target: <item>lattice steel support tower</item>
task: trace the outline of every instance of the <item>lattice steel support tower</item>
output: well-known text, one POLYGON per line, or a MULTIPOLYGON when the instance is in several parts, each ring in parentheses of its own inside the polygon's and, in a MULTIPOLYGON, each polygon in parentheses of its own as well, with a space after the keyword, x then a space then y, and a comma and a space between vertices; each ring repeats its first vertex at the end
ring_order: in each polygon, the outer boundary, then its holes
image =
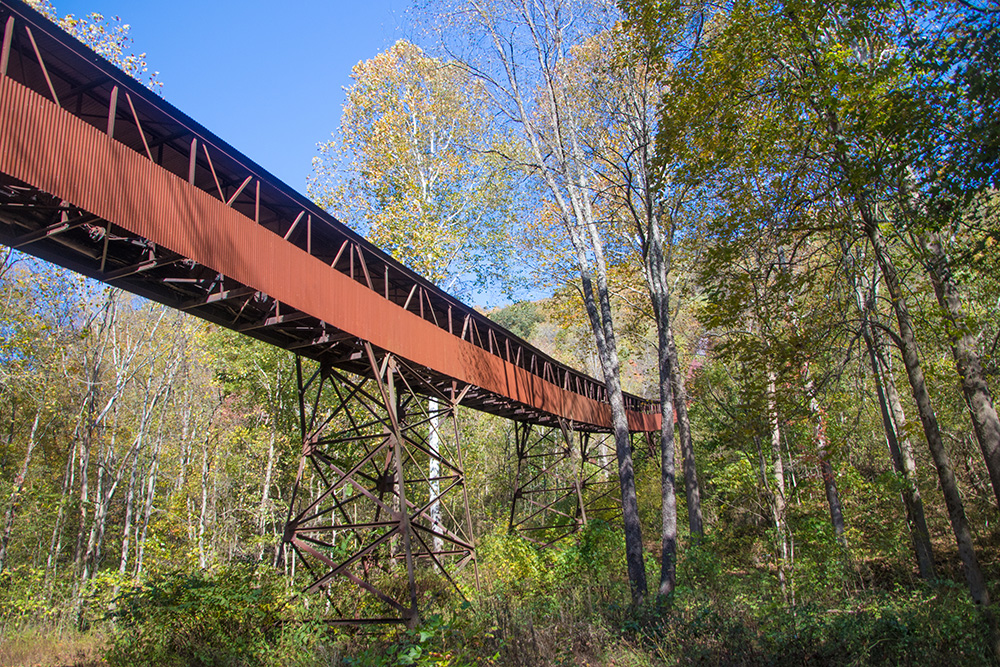
POLYGON ((517 422, 514 429, 517 466, 508 531, 517 534, 542 547, 547 547, 581 529, 591 517, 620 513, 620 500, 615 495, 618 490, 617 471, 604 450, 613 438, 611 434, 574 430, 572 422, 561 420, 558 429, 517 422))
POLYGON ((467 391, 456 382, 438 384, 397 357, 363 344, 371 372, 369 377, 350 376, 328 365, 313 364, 310 372, 297 358, 302 441, 302 451, 283 540, 306 572, 305 593, 322 592, 329 602, 332 623, 416 622, 419 597, 426 585, 435 586, 423 573, 438 570, 461 595, 461 587, 453 574, 471 564, 476 577, 474 547, 456 412, 467 391), (441 508, 439 522, 430 510, 435 505, 441 508), (428 475, 432 466, 440 471, 435 477, 428 475))

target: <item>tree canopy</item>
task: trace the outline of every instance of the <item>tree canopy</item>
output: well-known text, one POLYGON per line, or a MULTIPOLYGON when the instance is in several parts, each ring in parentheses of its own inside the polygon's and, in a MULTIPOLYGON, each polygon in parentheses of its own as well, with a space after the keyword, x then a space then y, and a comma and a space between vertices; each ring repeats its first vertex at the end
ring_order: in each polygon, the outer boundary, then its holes
POLYGON ((403 40, 371 59, 358 64, 351 73, 355 83, 348 89, 339 136, 320 145, 309 190, 313 198, 365 233, 368 239, 432 281, 452 291, 465 292, 474 284, 483 286, 506 271, 513 210, 513 179, 497 155, 507 138, 492 122, 483 86, 457 64, 425 55, 420 48, 403 40))

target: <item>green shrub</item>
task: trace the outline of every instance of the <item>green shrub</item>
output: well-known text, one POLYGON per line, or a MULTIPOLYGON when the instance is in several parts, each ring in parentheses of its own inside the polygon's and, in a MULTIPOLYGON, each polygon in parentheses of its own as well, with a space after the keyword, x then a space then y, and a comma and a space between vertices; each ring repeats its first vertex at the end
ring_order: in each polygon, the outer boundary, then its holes
MULTIPOLYGON (((344 657, 341 664, 347 667, 392 667, 407 665, 417 667, 464 667, 480 663, 474 650, 470 652, 470 642, 473 647, 477 644, 474 637, 469 637, 441 614, 431 614, 418 627, 407 631, 392 641, 377 644, 344 657)), ((462 613, 468 611, 468 603, 461 606, 462 613)))
POLYGON ((492 534, 481 539, 478 548, 478 556, 486 591, 510 597, 522 598, 545 593, 548 589, 551 575, 551 553, 545 550, 540 550, 521 536, 504 534, 492 534))
POLYGON ((836 606, 813 604, 792 607, 744 598, 731 600, 728 606, 702 596, 678 595, 669 608, 651 604, 619 622, 628 634, 666 664, 740 665, 925 665, 940 664, 991 665, 985 620, 962 589, 944 585, 936 590, 921 588, 846 597, 836 606))
POLYGON ((210 573, 175 572, 154 577, 121 593, 115 602, 107 660, 111 665, 169 665, 235 667, 246 665, 307 664, 311 658, 311 649, 320 635, 320 627, 294 621, 294 609, 287 605, 279 583, 258 577, 251 566, 235 565, 210 573))

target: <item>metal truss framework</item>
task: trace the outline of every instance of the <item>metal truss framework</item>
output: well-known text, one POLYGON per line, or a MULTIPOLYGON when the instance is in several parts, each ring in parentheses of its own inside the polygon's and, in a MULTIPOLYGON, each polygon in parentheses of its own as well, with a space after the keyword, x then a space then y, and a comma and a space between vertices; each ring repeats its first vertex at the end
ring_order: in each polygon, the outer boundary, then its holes
POLYGON ((559 428, 548 428, 527 423, 515 423, 515 450, 517 458, 517 469, 508 528, 510 532, 517 533, 539 546, 547 547, 581 529, 591 517, 620 513, 620 499, 615 495, 618 490, 618 479, 613 456, 607 456, 608 447, 614 449, 612 434, 574 430, 571 422, 561 421, 559 428))
POLYGON ((303 448, 283 539, 309 573, 305 593, 324 592, 332 610, 331 624, 413 623, 418 616, 418 585, 423 571, 436 570, 462 594, 452 573, 469 565, 476 566, 456 411, 470 387, 437 384, 398 357, 364 344, 365 357, 371 372, 366 376, 347 375, 326 364, 303 376, 302 358, 296 359, 303 448), (337 583, 347 580, 368 594, 364 597, 333 595, 337 583), (399 577, 405 573, 406 588, 400 590, 399 577))

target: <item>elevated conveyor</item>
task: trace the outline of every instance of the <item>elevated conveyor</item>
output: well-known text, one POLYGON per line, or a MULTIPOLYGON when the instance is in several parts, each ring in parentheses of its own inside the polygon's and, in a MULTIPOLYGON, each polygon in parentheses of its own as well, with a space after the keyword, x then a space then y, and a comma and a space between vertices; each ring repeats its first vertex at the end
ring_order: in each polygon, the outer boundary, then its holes
MULTIPOLYGON (((411 622, 417 617, 420 568, 437 570, 454 583, 449 571, 475 561, 456 410, 461 404, 515 421, 517 464, 509 527, 544 545, 580 527, 590 513, 615 511, 613 461, 601 441, 610 431, 610 411, 602 383, 555 360, 407 269, 155 94, 19 1, 0 0, 0 243, 298 354, 302 454, 280 553, 295 553, 305 590, 326 592, 335 622, 411 622)), ((660 428, 659 404, 626 394, 630 430, 647 434, 660 428)))
MULTIPOLYGON (((455 380, 471 387, 463 404, 514 420, 552 426, 561 418, 583 430, 607 431, 611 420, 602 383, 560 363, 404 267, 155 94, 19 2, 4 2, 0 7, 4 36, 0 66, 0 237, 2 243, 305 356, 355 373, 368 373, 361 340, 402 357, 443 386, 455 380)), ((630 427, 634 431, 658 430, 657 403, 626 395, 630 427)))

